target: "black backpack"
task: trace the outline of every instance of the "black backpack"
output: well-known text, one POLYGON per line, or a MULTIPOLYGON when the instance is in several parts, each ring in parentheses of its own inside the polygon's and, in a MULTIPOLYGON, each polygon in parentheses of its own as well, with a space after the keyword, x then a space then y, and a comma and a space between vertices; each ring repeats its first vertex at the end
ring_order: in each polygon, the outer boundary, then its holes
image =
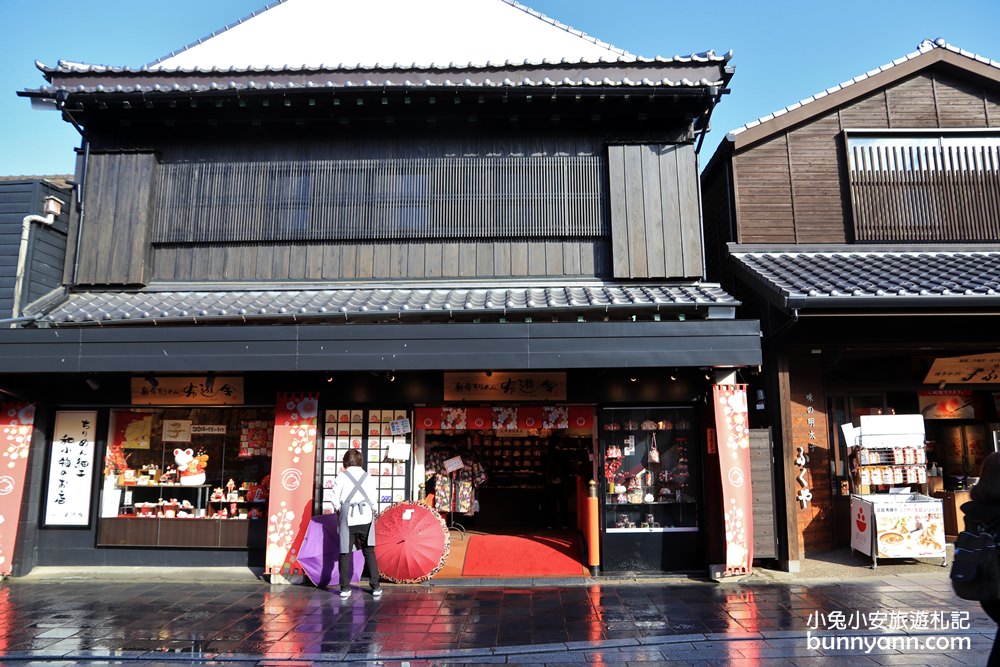
POLYGON ((950 575, 953 589, 960 598, 968 600, 983 601, 1000 599, 1000 552, 994 527, 977 524, 970 530, 961 531, 955 543, 954 558, 950 575))

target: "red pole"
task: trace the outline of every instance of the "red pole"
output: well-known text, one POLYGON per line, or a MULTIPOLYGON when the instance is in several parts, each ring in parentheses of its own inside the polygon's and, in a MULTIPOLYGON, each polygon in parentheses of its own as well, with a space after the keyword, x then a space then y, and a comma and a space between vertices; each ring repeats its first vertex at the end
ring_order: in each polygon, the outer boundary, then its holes
POLYGON ((587 525, 585 533, 587 537, 588 545, 588 565, 591 571, 591 574, 596 575, 600 564, 600 540, 599 509, 597 493, 597 486, 595 481, 591 480, 589 483, 588 494, 586 501, 586 519, 587 525))

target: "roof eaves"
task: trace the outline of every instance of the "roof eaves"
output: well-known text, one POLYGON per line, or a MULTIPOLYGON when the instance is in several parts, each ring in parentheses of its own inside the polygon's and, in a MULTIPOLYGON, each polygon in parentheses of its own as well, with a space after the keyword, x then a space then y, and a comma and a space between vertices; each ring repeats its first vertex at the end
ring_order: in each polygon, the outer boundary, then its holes
POLYGON ((909 72, 898 72, 900 67, 918 59, 924 60, 929 54, 937 53, 936 57, 932 56, 925 65, 921 62, 918 69, 942 59, 944 51, 960 55, 983 65, 1000 70, 1000 62, 957 48, 940 38, 934 41, 925 40, 912 52, 842 83, 820 92, 754 120, 732 130, 726 134, 725 139, 738 147, 757 141, 784 128, 785 124, 773 129, 762 127, 792 112, 796 112, 796 120, 802 120, 825 109, 815 109, 810 105, 836 94, 838 100, 864 94, 871 88, 882 84, 882 79, 886 77, 904 76, 909 72), (877 77, 879 82, 873 82, 877 77))

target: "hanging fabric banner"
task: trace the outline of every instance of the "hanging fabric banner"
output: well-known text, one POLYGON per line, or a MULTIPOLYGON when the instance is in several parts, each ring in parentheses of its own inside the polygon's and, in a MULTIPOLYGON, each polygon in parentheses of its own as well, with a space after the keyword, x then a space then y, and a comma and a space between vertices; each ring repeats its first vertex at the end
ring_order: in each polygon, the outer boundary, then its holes
POLYGON ((519 429, 537 429, 542 427, 543 410, 541 406, 519 406, 517 409, 517 425, 519 429))
POLYGON ((574 428, 593 428, 594 410, 592 406, 569 406, 569 427, 574 428))
POLYGON ((416 407, 415 412, 414 426, 417 428, 436 430, 440 429, 442 424, 442 408, 438 407, 416 407))
POLYGON ((468 430, 488 430, 492 428, 492 409, 488 407, 469 407, 467 410, 466 425, 468 430))
POLYGON ((13 560, 18 528, 34 419, 35 409, 34 404, 15 404, 9 403, 0 406, 0 452, 2 456, 0 463, 0 576, 9 576, 12 572, 13 560))
POLYGON ((301 568, 297 562, 297 554, 312 516, 313 481, 315 477, 315 450, 317 435, 318 396, 314 394, 278 394, 276 407, 270 480, 265 573, 286 576, 302 573, 301 568))
POLYGON ((753 555, 753 523, 749 444, 749 433, 746 385, 714 385, 713 390, 714 396, 715 418, 722 489, 726 545, 726 576, 750 573, 753 555))

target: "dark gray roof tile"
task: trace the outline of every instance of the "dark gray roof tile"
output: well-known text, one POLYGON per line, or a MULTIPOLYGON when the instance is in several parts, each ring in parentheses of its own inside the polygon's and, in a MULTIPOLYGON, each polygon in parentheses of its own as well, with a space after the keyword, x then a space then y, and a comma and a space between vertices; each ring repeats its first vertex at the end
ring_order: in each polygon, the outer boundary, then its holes
POLYGON ((787 309, 818 308, 874 308, 958 306, 1000 306, 1000 249, 926 250, 798 250, 792 246, 765 250, 760 245, 749 249, 732 245, 730 252, 742 274, 774 301, 787 309))
POLYGON ((482 316, 553 316, 563 312, 604 314, 622 308, 629 314, 665 312, 687 313, 716 306, 731 309, 740 303, 714 283, 693 283, 662 285, 594 284, 566 286, 456 287, 420 287, 338 288, 234 289, 210 291, 157 286, 141 292, 75 292, 41 313, 43 323, 53 326, 150 322, 203 323, 220 323, 248 318, 282 321, 304 318, 319 321, 341 322, 355 318, 396 319, 411 316, 419 317, 482 316))

